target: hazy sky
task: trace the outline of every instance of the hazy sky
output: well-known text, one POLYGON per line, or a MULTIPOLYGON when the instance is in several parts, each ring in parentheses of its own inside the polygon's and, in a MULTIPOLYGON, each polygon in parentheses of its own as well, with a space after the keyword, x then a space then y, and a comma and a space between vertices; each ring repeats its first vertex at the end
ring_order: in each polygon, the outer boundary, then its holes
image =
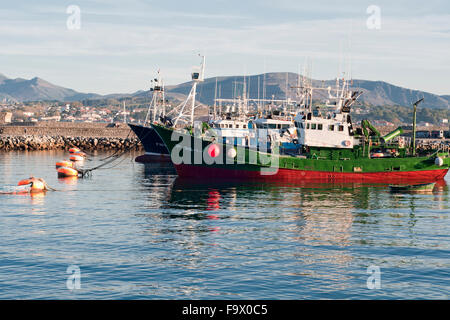
POLYGON ((200 64, 199 52, 206 56, 206 76, 257 74, 265 72, 298 72, 308 58, 312 63, 311 76, 317 79, 332 79, 345 71, 355 79, 382 80, 401 86, 441 94, 450 94, 450 0, 374 1, 224 0, 192 1, 170 0, 147 1, 143 0, 117 1, 106 0, 88 1, 1 1, 0 18, 0 72, 11 78, 39 76, 55 84, 81 91, 104 94, 147 89, 157 70, 161 69, 167 85, 189 81, 192 66, 200 64), (66 12, 70 4, 80 7, 80 29, 69 30, 67 21, 72 15, 66 12), (372 4, 380 9, 379 21, 374 11, 366 12, 372 4))

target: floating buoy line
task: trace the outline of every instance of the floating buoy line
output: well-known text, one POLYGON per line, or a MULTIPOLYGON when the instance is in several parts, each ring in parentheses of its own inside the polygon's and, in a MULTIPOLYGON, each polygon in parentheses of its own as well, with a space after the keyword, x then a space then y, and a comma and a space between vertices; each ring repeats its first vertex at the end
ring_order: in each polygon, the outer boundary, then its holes
MULTIPOLYGON (((84 164, 84 160, 88 160, 88 154, 77 147, 73 146, 69 149, 69 160, 64 160, 56 162, 55 167, 59 178, 71 178, 86 177, 92 175, 93 171, 101 169, 111 169, 123 162, 123 160, 113 166, 107 167, 106 166, 111 164, 120 158, 134 148, 135 148, 138 143, 138 142, 122 150, 116 150, 112 155, 98 160, 104 163, 91 168, 81 168, 77 166, 84 164)), ((14 186, 7 191, 0 191, 0 194, 27 194, 43 193, 49 190, 54 191, 58 191, 47 184, 44 179, 40 178, 30 177, 31 178, 20 180, 17 185, 20 187, 28 186, 28 188, 18 189, 14 186)), ((130 131, 127 136, 128 137, 132 131, 130 131)))

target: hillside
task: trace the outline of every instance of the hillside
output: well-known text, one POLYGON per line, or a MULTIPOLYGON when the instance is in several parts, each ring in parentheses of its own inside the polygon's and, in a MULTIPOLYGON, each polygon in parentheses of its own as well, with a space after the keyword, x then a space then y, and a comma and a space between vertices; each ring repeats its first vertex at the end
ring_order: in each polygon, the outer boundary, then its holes
MULTIPOLYGON (((20 78, 10 79, 0 73, 0 100, 7 101, 34 101, 45 100, 74 101, 86 99, 98 99, 137 97, 150 97, 149 91, 139 91, 129 94, 118 94, 100 95, 93 93, 81 93, 71 89, 58 86, 37 77, 29 80, 20 78)), ((280 99, 290 98, 296 99, 296 89, 291 87, 297 86, 298 80, 298 73, 283 73, 279 72, 254 75, 245 77, 237 76, 217 77, 217 97, 224 98, 230 98, 242 96, 244 84, 244 79, 249 98, 253 98, 280 99)), ((421 107, 436 109, 444 109, 449 107, 450 95, 441 96, 426 92, 408 89, 393 85, 383 81, 353 80, 353 89, 359 89, 363 91, 360 102, 368 105, 379 106, 409 106, 415 101, 423 97, 426 99, 421 107)), ((197 99, 200 103, 213 105, 216 89, 216 78, 206 78, 203 83, 198 84, 197 99)), ((173 100, 183 100, 190 91, 192 83, 188 82, 177 85, 166 87, 166 97, 173 100)), ((335 80, 312 80, 314 87, 325 88, 335 86, 335 80)), ((327 99, 327 90, 315 90, 315 100, 327 99)))
POLYGON ((56 100, 63 101, 74 101, 87 98, 101 97, 100 95, 94 94, 88 94, 80 93, 74 90, 58 86, 50 83, 38 77, 28 80, 20 78, 10 79, 5 76, 0 74, 0 98, 9 100, 22 101, 56 100))
MULTIPOLYGON (((421 91, 408 89, 396 86, 383 81, 353 80, 352 89, 360 89, 363 93, 359 100, 362 103, 373 105, 395 106, 393 105, 409 106, 415 101, 423 97, 425 98, 422 107, 440 109, 449 108, 450 95, 445 96, 441 96, 421 91)), ((266 99, 271 99, 273 95, 274 99, 296 98, 295 88, 290 88, 297 86, 298 80, 298 75, 294 73, 269 73, 244 77, 246 85, 250 97, 255 98, 263 98, 264 81, 265 83, 265 95, 266 99)), ((243 91, 244 76, 217 77, 217 97, 230 99, 237 96, 241 96, 243 91)), ((208 78, 198 86, 197 99, 201 102, 207 104, 213 104, 216 82, 216 78, 208 78)), ((191 87, 191 82, 187 82, 182 84, 168 88, 167 92, 187 95, 191 87)), ((324 88, 335 86, 335 80, 313 80, 312 82, 314 87, 324 88)), ((318 100, 326 99, 327 94, 327 90, 317 90, 315 97, 318 100)))

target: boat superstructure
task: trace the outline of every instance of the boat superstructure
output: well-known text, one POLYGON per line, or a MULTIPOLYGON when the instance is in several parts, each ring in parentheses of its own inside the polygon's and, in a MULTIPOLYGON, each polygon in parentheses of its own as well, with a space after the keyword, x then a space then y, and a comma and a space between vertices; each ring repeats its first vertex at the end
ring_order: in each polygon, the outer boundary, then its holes
POLYGON ((298 143, 303 146, 309 147, 322 148, 353 149, 355 145, 360 145, 360 139, 355 134, 350 114, 351 107, 362 93, 358 91, 350 91, 348 88, 348 82, 343 79, 342 83, 338 80, 335 89, 330 88, 319 88, 307 87, 303 88, 307 97, 308 97, 304 111, 297 114, 295 118, 295 124, 298 135, 298 143), (323 108, 312 105, 312 95, 314 90, 327 90, 329 95, 329 99, 323 108))

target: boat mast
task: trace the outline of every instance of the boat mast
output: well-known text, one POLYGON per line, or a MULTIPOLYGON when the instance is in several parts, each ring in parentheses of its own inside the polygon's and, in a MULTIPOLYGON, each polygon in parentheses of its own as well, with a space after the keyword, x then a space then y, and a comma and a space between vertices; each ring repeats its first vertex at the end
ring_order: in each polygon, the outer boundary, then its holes
POLYGON ((123 112, 124 118, 123 122, 126 123, 126 114, 125 99, 123 102, 123 112))
POLYGON ((153 92, 152 97, 148 111, 146 117, 144 121, 144 126, 149 120, 151 111, 152 115, 152 122, 155 122, 157 114, 165 116, 165 105, 164 86, 163 81, 160 74, 160 69, 157 73, 157 78, 151 80, 151 85, 150 92, 153 92), (162 102, 161 109, 162 110, 158 110, 158 102, 162 102))
POLYGON ((194 82, 193 88, 192 91, 192 98, 191 117, 191 126, 193 126, 194 122, 194 117, 195 101, 197 84, 204 81, 205 58, 205 56, 198 55, 202 57, 201 69, 200 70, 200 74, 196 74, 194 71, 192 74, 192 78, 194 82))
POLYGON ((187 98, 184 102, 176 119, 174 123, 174 127, 176 125, 180 119, 185 117, 184 114, 184 110, 189 100, 191 101, 190 126, 191 125, 192 127, 194 123, 194 119, 195 101, 197 84, 204 81, 205 60, 205 56, 203 56, 199 54, 200 57, 202 57, 202 62, 199 71, 194 70, 191 74, 192 82, 193 80, 193 85, 191 90, 187 98))
POLYGON ((217 98, 217 78, 216 76, 215 83, 215 88, 214 99, 214 103, 213 120, 217 119, 216 118, 217 111, 216 107, 217 101, 216 102, 217 98))
POLYGON ((414 103, 413 114, 413 127, 412 146, 413 150, 412 151, 412 155, 415 156, 416 154, 416 116, 417 106, 425 99, 423 98, 414 103))

